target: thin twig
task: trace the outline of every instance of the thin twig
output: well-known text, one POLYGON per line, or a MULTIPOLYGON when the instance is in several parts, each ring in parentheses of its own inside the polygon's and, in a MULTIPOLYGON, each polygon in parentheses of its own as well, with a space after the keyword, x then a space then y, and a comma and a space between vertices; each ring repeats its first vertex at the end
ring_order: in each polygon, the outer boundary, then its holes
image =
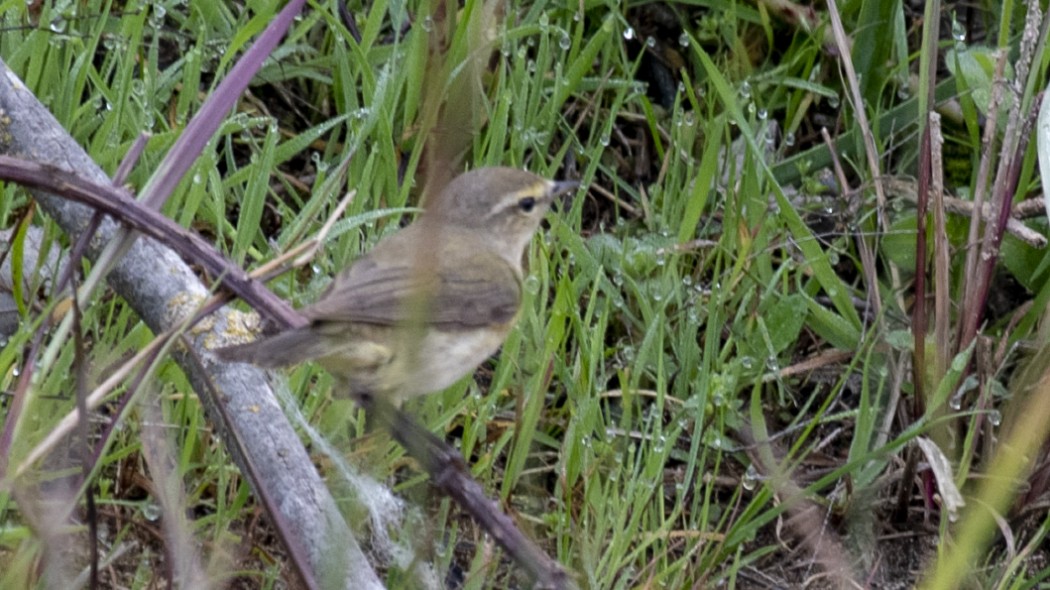
MULTIPOLYGON (((974 209, 972 213, 967 242, 967 254, 964 273, 963 298, 961 307, 963 314, 956 350, 961 350, 967 346, 976 331, 976 325, 980 316, 977 306, 978 280, 977 281, 978 257, 981 247, 981 229, 984 225, 984 221, 978 212, 983 212, 990 179, 992 163, 998 138, 998 122, 999 106, 1002 100, 1002 84, 995 82, 992 86, 982 143, 981 157, 979 162, 973 197, 974 209)), ((993 80, 1001 82, 1006 62, 1006 52, 1000 51, 993 80)))
POLYGON ((488 498, 480 484, 468 473, 465 462, 459 452, 384 399, 371 395, 365 394, 353 396, 367 413, 390 431, 392 435, 422 466, 435 486, 454 500, 476 520, 508 554, 511 558, 525 569, 536 583, 535 588, 543 590, 569 590, 577 587, 567 572, 529 539, 499 507, 496 503, 488 498))
POLYGON ((943 140, 940 123, 940 114, 930 111, 928 124, 931 155, 931 195, 933 199, 934 234, 934 333, 937 347, 936 351, 934 383, 938 383, 947 370, 952 354, 950 338, 951 321, 950 310, 950 243, 947 236, 945 213, 946 206, 944 197, 942 148, 943 140))
POLYGON ((297 327, 305 325, 306 321, 284 301, 274 295, 257 281, 253 280, 236 265, 227 260, 196 234, 187 230, 161 214, 142 205, 122 189, 93 182, 71 173, 51 166, 0 155, 0 178, 16 182, 30 188, 46 191, 89 206, 113 217, 128 226, 153 238, 174 250, 187 262, 200 265, 215 276, 221 277, 223 284, 255 308, 284 327, 297 327))
POLYGON ((81 474, 84 480, 83 484, 85 500, 85 519, 88 525, 89 541, 89 588, 97 588, 99 583, 98 522, 95 501, 95 490, 90 479, 94 464, 90 441, 90 426, 86 400, 87 378, 87 369, 86 348, 84 340, 81 308, 75 295, 73 299, 74 331, 74 361, 76 380, 75 404, 78 417, 78 435, 80 448, 81 474))
MULTIPOLYGON (((1046 214, 1046 208, 1041 199, 1030 199, 1020 203, 1011 209, 1011 215, 1007 222, 1006 231, 1019 240, 1031 246, 1038 248, 1043 248, 1047 246, 1047 238, 1037 231, 1030 228, 1019 220, 1023 218, 1046 214), (1038 208, 1037 214, 1032 212, 1038 208)), ((885 179, 885 185, 889 191, 912 202, 917 200, 917 187, 915 183, 906 179, 894 178, 885 179)), ((975 209, 974 201, 957 198, 943 192, 939 197, 933 197, 943 199, 945 210, 956 215, 973 216, 975 209)), ((983 204, 981 215, 985 223, 993 222, 992 212, 988 203, 983 204)))
MULTIPOLYGON (((961 338, 960 350, 969 344, 976 336, 979 324, 983 319, 988 294, 990 290, 1005 226, 1009 217, 1012 200, 1017 187, 1023 155, 1030 133, 1026 134, 1037 112, 1037 108, 1031 108, 1026 114, 1020 87, 1031 84, 1027 77, 1035 48, 1043 46, 1048 30, 1038 1, 1029 1, 1020 54, 1014 64, 1016 75, 1013 81, 1006 81, 998 70, 1002 65, 997 66, 997 74, 993 80, 993 100, 996 94, 995 89, 1004 86, 1010 91, 1013 99, 1003 136, 995 178, 992 188, 991 209, 996 215, 995 225, 986 226, 976 265, 976 283, 971 294, 973 298, 968 301, 968 313, 961 338)), ((990 104, 989 119, 995 114, 990 104)))
MULTIPOLYGON (((886 218, 886 209, 887 201, 884 188, 881 181, 882 177, 878 151, 867 115, 859 81, 850 56, 851 52, 835 0, 828 0, 828 9, 835 40, 843 57, 840 62, 846 75, 855 117, 862 136, 867 163, 875 191, 877 207, 876 211, 879 229, 884 232, 889 231, 889 224, 886 218)), ((899 272, 896 265, 891 262, 889 266, 892 292, 897 293, 898 298, 897 302, 899 309, 905 310, 899 272)), ((873 289, 872 302, 876 317, 881 316, 881 300, 877 289, 873 289)))

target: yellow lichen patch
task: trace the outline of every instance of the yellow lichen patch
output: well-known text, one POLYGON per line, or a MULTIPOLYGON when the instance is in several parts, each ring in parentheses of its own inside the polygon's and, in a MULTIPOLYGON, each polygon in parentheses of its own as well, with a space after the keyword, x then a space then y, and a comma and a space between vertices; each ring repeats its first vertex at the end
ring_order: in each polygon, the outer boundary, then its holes
POLYGON ((10 147, 14 144, 14 139, 9 129, 11 123, 11 119, 3 109, 0 109, 0 153, 6 153, 10 151, 10 147))
POLYGON ((201 305, 205 299, 201 295, 183 292, 171 298, 168 302, 165 320, 168 325, 175 325, 190 317, 201 305))
POLYGON ((225 334, 231 341, 240 342, 246 342, 252 340, 258 333, 261 327, 259 315, 253 312, 247 313, 236 310, 230 310, 226 317, 227 322, 225 334))
POLYGON ((236 310, 228 310, 211 320, 213 324, 220 318, 225 318, 225 330, 210 330, 205 335, 204 346, 208 349, 220 348, 232 345, 253 341, 261 328, 261 322, 258 314, 253 312, 247 313, 236 310))

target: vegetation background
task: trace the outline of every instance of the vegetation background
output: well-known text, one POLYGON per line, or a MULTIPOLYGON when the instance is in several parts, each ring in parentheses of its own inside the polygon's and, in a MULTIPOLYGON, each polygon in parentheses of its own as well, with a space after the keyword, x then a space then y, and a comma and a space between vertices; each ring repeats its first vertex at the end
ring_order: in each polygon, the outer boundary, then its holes
MULTIPOLYGON (((163 208, 165 215, 203 236, 240 265, 255 267, 319 232, 348 190, 357 192, 311 262, 270 282, 271 289, 297 306, 315 299, 331 275, 411 216, 425 177, 441 164, 522 166, 551 177, 580 180, 586 189, 557 212, 529 251, 525 312, 499 355, 451 390, 410 403, 409 410, 460 449, 475 477, 584 588, 831 587, 1036 588, 1049 577, 1046 345, 1047 262, 1035 122, 1049 62, 1041 3, 856 1, 813 6, 780 2, 467 2, 350 2, 348 22, 334 2, 313 3, 302 15, 163 208)), ((106 171, 112 173, 142 132, 151 136, 126 183, 142 188, 203 101, 280 7, 277 2, 160 1, 141 6, 92 0, 42 3, 0 0, 0 57, 106 171)), ((102 587, 152 588, 164 585, 180 555, 199 553, 207 581, 219 587, 277 588, 300 584, 263 511, 212 429, 188 380, 171 360, 161 360, 144 388, 130 383, 93 416, 91 476, 70 501, 95 503, 102 587), (161 480, 142 440, 160 424, 164 462, 176 476, 190 541, 175 548, 159 528, 161 480)), ((341 475, 349 464, 384 482, 407 500, 401 526, 361 532, 367 551, 390 587, 508 588, 528 585, 522 573, 450 501, 436 494, 404 452, 345 403, 331 401, 331 378, 313 366, 288 371, 286 409, 352 523, 365 519, 341 475)), ((56 569, 81 574, 90 562, 82 509, 56 533, 69 541, 58 551, 33 517, 47 504, 11 494, 17 482, 5 471, 0 489, 0 588, 45 587, 56 569)), ((8 453, 35 446, 75 404, 74 338, 36 365, 32 406, 18 409, 0 397, 8 453)), ((91 363, 79 386, 97 383, 151 341, 153 334, 119 298, 104 290, 84 307, 82 327, 91 363)), ((14 391, 35 329, 64 299, 47 292, 53 267, 40 263, 14 271, 5 318, 17 318, 0 356, 0 390, 14 391)), ((15 183, 5 183, 0 201, 0 227, 10 228, 4 260, 19 259, 30 234, 62 251, 71 244, 15 183)), ((37 466, 37 482, 69 477, 70 462, 55 459, 37 466)))

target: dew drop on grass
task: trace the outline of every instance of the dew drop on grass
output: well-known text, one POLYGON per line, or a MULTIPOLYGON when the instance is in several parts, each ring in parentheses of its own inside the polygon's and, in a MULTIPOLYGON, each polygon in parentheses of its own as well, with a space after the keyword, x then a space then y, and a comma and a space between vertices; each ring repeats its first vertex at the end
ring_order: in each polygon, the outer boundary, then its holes
POLYGON ((143 515, 148 521, 155 522, 161 517, 162 513, 160 506, 151 502, 143 505, 141 510, 143 515))
POLYGON ((527 292, 534 295, 538 293, 540 289, 541 283, 540 279, 534 275, 530 275, 525 279, 524 283, 524 287, 527 292))
POLYGON ((563 33, 559 40, 559 47, 563 50, 569 50, 571 47, 571 40, 568 34, 563 33))
POLYGON ((767 370, 772 372, 776 372, 780 370, 779 361, 775 355, 770 355, 766 360, 766 366, 767 370))
POLYGON ((153 15, 155 19, 159 21, 164 19, 166 15, 166 8, 162 3, 157 3, 153 5, 153 15))
POLYGON ((626 40, 630 40, 634 39, 635 35, 635 30, 631 27, 627 27, 623 33, 623 38, 626 40))
POLYGON ((742 487, 746 490, 751 491, 756 488, 758 481, 758 475, 757 471, 753 465, 749 465, 742 478, 741 483, 742 487))
POLYGON ((683 32, 680 36, 678 40, 680 47, 689 47, 690 41, 688 34, 683 32))

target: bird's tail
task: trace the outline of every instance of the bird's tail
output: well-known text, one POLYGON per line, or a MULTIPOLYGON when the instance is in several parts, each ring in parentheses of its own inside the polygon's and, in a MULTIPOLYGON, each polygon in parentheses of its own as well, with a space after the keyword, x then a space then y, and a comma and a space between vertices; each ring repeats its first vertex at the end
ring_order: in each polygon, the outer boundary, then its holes
POLYGON ((225 361, 250 363, 262 367, 279 367, 297 364, 321 356, 325 352, 322 335, 317 334, 308 327, 291 330, 250 343, 217 349, 213 351, 216 356, 225 361))

